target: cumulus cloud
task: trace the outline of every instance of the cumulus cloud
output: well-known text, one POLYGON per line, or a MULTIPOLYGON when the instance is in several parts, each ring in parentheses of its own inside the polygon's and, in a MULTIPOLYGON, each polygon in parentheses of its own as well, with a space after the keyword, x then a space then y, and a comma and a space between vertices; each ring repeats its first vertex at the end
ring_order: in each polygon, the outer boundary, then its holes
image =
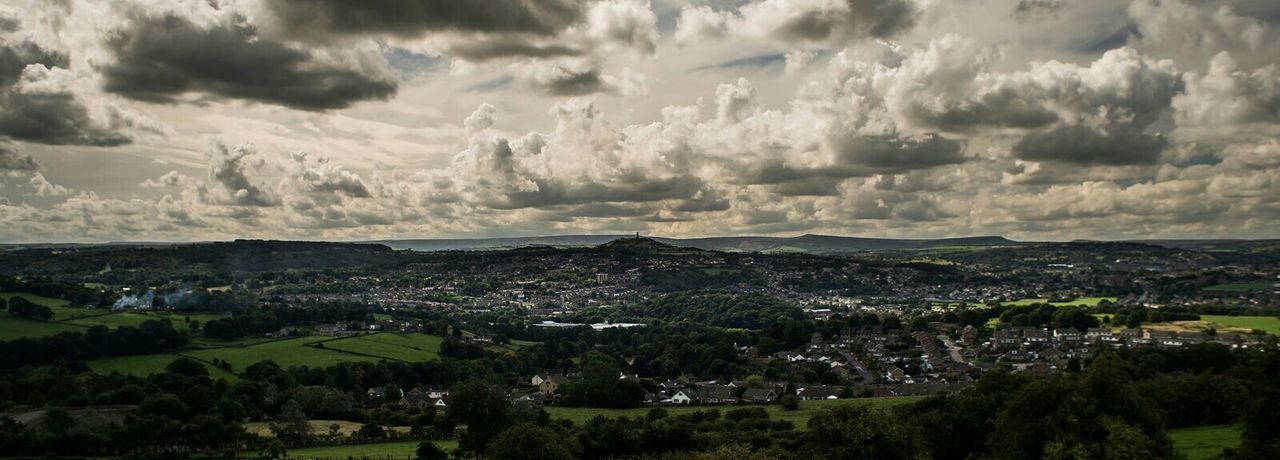
POLYGON ((70 60, 66 54, 48 50, 32 42, 25 41, 13 44, 0 43, 0 135, 16 140, 38 143, 60 145, 66 144, 111 146, 129 143, 133 138, 121 131, 133 122, 128 116, 112 105, 100 103, 95 109, 86 104, 77 87, 81 83, 67 69, 70 60))
POLYGON ((31 155, 18 153, 3 145, 0 145, 0 171, 34 171, 38 169, 38 165, 31 155))
POLYGON ((872 38, 889 38, 910 29, 915 25, 918 9, 911 0, 756 0, 742 5, 735 11, 714 11, 707 7, 687 7, 682 10, 675 34, 678 41, 686 44, 702 40, 722 38, 730 34, 773 39, 788 43, 824 43, 841 44, 872 38))
POLYGON ((1248 71, 1239 70, 1237 65, 1229 53, 1224 51, 1211 60, 1208 71, 1203 75, 1193 72, 1186 75, 1186 91, 1173 99, 1172 106, 1177 112, 1177 123, 1181 126, 1228 126, 1258 123, 1280 123, 1280 75, 1275 64, 1248 71))
MULTIPOLYGON (((1263 48, 1268 35, 1267 27, 1257 19, 1239 15, 1229 6, 1223 5, 1215 8, 1210 4, 1196 4, 1180 0, 1135 0, 1129 5, 1128 13, 1136 24, 1140 37, 1139 45, 1146 51, 1168 56, 1180 56, 1191 59, 1204 59, 1224 51, 1231 52, 1238 56, 1250 56, 1263 48)), ((1263 61, 1274 60, 1275 55, 1271 53, 1261 53, 1256 57, 1263 61)))
POLYGON ((386 99, 394 95, 399 86, 381 54, 339 50, 304 50, 259 36, 257 29, 238 13, 227 14, 208 25, 197 24, 190 19, 173 13, 137 17, 127 26, 111 33, 105 41, 115 60, 101 68, 105 90, 133 99, 159 103, 173 103, 190 94, 284 105, 301 110, 319 110, 343 108, 360 101, 386 99))

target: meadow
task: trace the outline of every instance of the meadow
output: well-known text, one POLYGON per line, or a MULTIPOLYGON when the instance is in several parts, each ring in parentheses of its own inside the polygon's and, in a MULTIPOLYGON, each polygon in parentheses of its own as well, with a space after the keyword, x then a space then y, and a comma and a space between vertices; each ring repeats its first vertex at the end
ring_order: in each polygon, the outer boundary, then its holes
MULTIPOLYGON (((393 442, 326 446, 317 446, 291 449, 287 451, 288 458, 321 460, 352 459, 410 459, 415 458, 417 446, 421 441, 397 441, 393 442)), ((434 440, 430 441, 447 452, 457 448, 457 440, 434 440)), ((259 456, 263 453, 256 451, 247 451, 239 453, 242 457, 251 458, 259 456)))
POLYGON ((398 361, 424 361, 438 358, 443 337, 414 333, 409 334, 377 333, 349 337, 318 343, 314 346, 330 350, 335 350, 355 354, 398 361))
POLYGON ((1048 304, 1061 307, 1066 306, 1074 306, 1093 307, 1105 300, 1111 302, 1117 301, 1117 297, 1081 297, 1065 302, 1050 302, 1050 299, 1044 298, 1030 298, 1020 299, 1015 301, 1003 302, 1002 305, 1007 306, 1021 306, 1048 303, 1048 304))
POLYGON ((1238 447, 1241 442, 1242 427, 1238 425, 1219 425, 1169 430, 1168 434, 1173 442, 1175 450, 1189 460, 1198 460, 1214 458, 1221 454, 1224 449, 1238 447))
MULTIPOLYGON (((771 419, 791 421, 799 431, 806 429, 808 421, 822 409, 850 405, 866 405, 873 408, 883 409, 912 403, 922 400, 925 396, 901 396, 903 397, 842 399, 836 400, 801 401, 798 410, 786 411, 778 404, 755 406, 751 405, 737 406, 736 407, 763 407, 769 414, 771 419)), ((647 407, 623 409, 585 408, 574 407, 548 406, 546 410, 553 419, 572 421, 576 425, 581 425, 598 415, 608 418, 626 417, 644 417, 651 408, 647 407)), ((735 406, 660 406, 671 415, 686 414, 701 410, 719 409, 722 413, 736 408, 735 406)))
MULTIPOLYGON (((163 371, 170 363, 185 355, 174 353, 124 356, 92 360, 86 363, 91 369, 98 373, 105 374, 116 372, 126 375, 141 377, 163 371)), ((186 356, 203 364, 208 370, 211 377, 224 379, 233 384, 239 380, 237 375, 215 366, 208 362, 186 356)))
POLYGON ((239 373, 252 364, 269 359, 283 368, 294 366, 325 367, 343 362, 358 361, 377 361, 379 358, 308 346, 320 342, 333 340, 329 337, 310 336, 277 340, 245 346, 235 346, 220 348, 211 348, 187 351, 182 354, 204 361, 211 361, 216 358, 230 363, 234 372, 239 373))
POLYGON ((1213 315, 1202 315, 1200 320, 1210 322, 1219 325, 1229 327, 1247 329, 1257 329, 1266 331, 1267 333, 1280 335, 1280 318, 1264 316, 1235 316, 1213 315))

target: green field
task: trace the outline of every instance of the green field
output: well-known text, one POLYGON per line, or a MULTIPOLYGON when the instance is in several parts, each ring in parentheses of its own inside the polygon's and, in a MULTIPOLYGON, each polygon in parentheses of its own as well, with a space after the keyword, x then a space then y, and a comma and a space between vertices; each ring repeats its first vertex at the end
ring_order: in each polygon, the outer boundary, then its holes
POLYGON ((294 366, 327 367, 341 362, 358 361, 377 361, 378 358, 352 354, 308 346, 307 345, 332 339, 328 337, 303 337, 297 338, 278 340, 242 347, 213 348, 188 351, 182 354, 206 361, 211 361, 216 358, 229 362, 232 366, 233 372, 239 373, 247 367, 260 361, 271 360, 283 368, 294 366))
POLYGON ((1224 449, 1238 447, 1241 442, 1242 427, 1238 425, 1218 425, 1201 427, 1169 430, 1168 434, 1173 442, 1175 450, 1190 460, 1210 459, 1219 455, 1224 449))
MULTIPOLYGON (((797 429, 806 429, 808 420, 822 409, 854 404, 865 405, 875 408, 886 408, 913 403, 925 398, 922 395, 884 398, 862 398, 815 401, 801 401, 799 410, 785 412, 780 405, 750 406, 661 406, 671 415, 686 414, 701 410, 719 409, 722 413, 738 407, 764 407, 771 419, 791 421, 797 429)), ((598 415, 613 418, 625 416, 632 417, 644 417, 651 408, 646 407, 626 409, 583 408, 571 407, 549 406, 545 408, 552 418, 572 421, 576 425, 581 425, 598 415)))
POLYGON ((102 325, 111 328, 117 328, 123 326, 137 326, 147 321, 168 319, 176 330, 190 330, 191 323, 186 322, 188 318, 203 324, 211 320, 228 316, 224 314, 200 313, 150 312, 131 312, 117 312, 76 319, 68 320, 67 323, 88 327, 96 325, 102 325))
MULTIPOLYGON (((142 377, 164 371, 165 367, 183 355, 177 354, 153 354, 151 355, 123 356, 87 361, 87 365, 97 373, 106 374, 117 372, 127 375, 142 377)), ((211 377, 224 379, 231 383, 235 383, 239 379, 236 375, 214 366, 206 362, 201 362, 208 370, 211 377)))
POLYGON ((443 341, 442 337, 416 333, 406 334, 382 333, 362 335, 324 342, 323 347, 327 349, 394 360, 413 362, 431 360, 439 357, 440 346, 443 341))
POLYGON ((53 321, 46 321, 16 317, 5 312, 0 312, 0 341, 7 341, 22 338, 35 338, 55 335, 62 332, 83 332, 86 328, 53 321))
POLYGON ((1251 282, 1230 283, 1220 284, 1203 288, 1204 291, 1215 291, 1236 292, 1256 290, 1264 290, 1271 289, 1275 283, 1268 281, 1257 281, 1251 282))
POLYGON ((60 321, 106 314, 110 313, 110 309, 90 309, 74 307, 69 306, 70 302, 66 300, 47 297, 37 295, 23 292, 0 292, 0 298, 4 298, 7 303, 12 297, 21 297, 36 304, 50 308, 54 315, 52 320, 60 321))
POLYGON ((1090 307, 1097 306, 1101 301, 1106 300, 1114 303, 1117 299, 1116 297, 1081 297, 1065 302, 1049 302, 1050 299, 1044 298, 1029 298, 1006 302, 1001 303, 1005 306, 1021 306, 1048 303, 1054 306, 1083 306, 1090 307))
POLYGON ((1264 330, 1268 333, 1280 335, 1280 318, 1263 316, 1236 316, 1214 315, 1201 315, 1201 320, 1217 324, 1222 326, 1264 330))
MULTIPOLYGON (((295 459, 361 459, 365 458, 374 459, 394 458, 399 459, 414 458, 419 441, 399 441, 379 443, 327 446, 320 446, 292 449, 287 451, 288 458, 295 459)), ((458 447, 457 440, 433 440, 432 442, 445 451, 450 451, 458 447)), ((261 453, 257 451, 240 452, 242 457, 256 457, 261 453)))

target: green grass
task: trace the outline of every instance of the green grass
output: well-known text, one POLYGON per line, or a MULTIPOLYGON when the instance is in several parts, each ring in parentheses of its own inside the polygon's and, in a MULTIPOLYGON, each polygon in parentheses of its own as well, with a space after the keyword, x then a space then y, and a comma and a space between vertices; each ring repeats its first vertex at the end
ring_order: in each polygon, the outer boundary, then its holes
POLYGON ((326 337, 301 337, 267 342, 243 347, 214 348, 188 351, 183 354, 205 361, 211 361, 216 358, 229 362, 232 366, 233 372, 241 372, 250 365, 266 360, 271 360, 283 368, 294 366, 325 367, 343 362, 358 361, 377 361, 377 358, 351 354, 332 350, 312 347, 307 345, 332 339, 326 337))
POLYGON ((1227 448, 1234 448, 1240 446, 1243 427, 1239 425, 1219 425, 1169 430, 1168 434, 1173 442, 1175 450, 1190 460, 1198 460, 1214 458, 1227 448))
POLYGON ((0 292, 0 298, 3 298, 6 302, 10 301, 13 297, 21 297, 38 305, 42 305, 51 309, 53 313, 53 320, 60 321, 106 314, 110 313, 109 309, 102 308, 98 309, 88 309, 70 306, 70 301, 22 292, 0 292))
POLYGON ((1081 297, 1065 302, 1049 302, 1050 299, 1044 298, 1028 298, 1015 301, 1005 302, 1001 304, 1005 306, 1021 306, 1048 303, 1054 306, 1081 306, 1090 307, 1097 306, 1101 301, 1106 300, 1114 303, 1117 299, 1116 297, 1081 297))
POLYGON ((440 346, 443 341, 442 337, 416 333, 405 334, 385 333, 367 334, 323 342, 323 348, 373 356, 392 360, 407 361, 411 362, 431 360, 439 357, 440 346))
POLYGON ((1214 291, 1237 292, 1256 290, 1266 290, 1272 288, 1273 283, 1269 281, 1256 281, 1254 282, 1226 283, 1203 288, 1204 291, 1214 291))
MULTIPOLYGON (((916 402, 926 397, 920 396, 905 396, 903 397, 877 398, 862 398, 816 401, 801 401, 799 409, 792 411, 784 411, 780 405, 750 406, 661 406, 671 415, 686 414, 701 410, 718 409, 723 413, 738 407, 764 407, 771 419, 791 421, 799 430, 807 429, 807 422, 822 409, 854 404, 865 405, 875 408, 887 408, 916 402)), ((585 408, 550 406, 545 408, 552 418, 572 421, 576 425, 581 425, 598 415, 613 418, 625 416, 632 417, 644 417, 651 408, 647 407, 624 409, 585 408)))
MULTIPOLYGON (((170 363, 183 355, 177 354, 154 354, 150 355, 124 356, 87 361, 88 366, 97 373, 104 374, 109 374, 113 372, 140 377, 145 377, 151 374, 163 372, 170 363)), ((239 379, 236 375, 214 366, 206 362, 202 362, 209 371, 211 377, 224 379, 231 383, 235 383, 239 379)))
POLYGON ((1270 334, 1280 335, 1280 318, 1264 316, 1236 316, 1214 315, 1201 315, 1201 320, 1211 322, 1222 326, 1264 330, 1270 334))
POLYGON ((0 341, 8 341, 23 338, 36 338, 50 336, 63 332, 83 332, 85 328, 74 325, 52 321, 46 321, 17 317, 5 312, 0 312, 0 341))
POLYGON ((129 311, 127 312, 118 312, 68 320, 67 323, 88 327, 96 325, 101 325, 111 328, 117 328, 123 326, 131 326, 135 327, 147 321, 168 319, 176 330, 190 330, 191 323, 186 322, 187 317, 202 324, 211 320, 228 316, 224 314, 197 313, 151 312, 139 312, 129 311))
MULTIPOLYGON (((353 458, 357 459, 366 458, 413 458, 416 454, 416 450, 420 441, 398 441, 392 442, 328 446, 319 446, 291 449, 287 453, 290 459, 342 459, 353 458)), ((447 452, 457 448, 458 444, 456 440, 433 440, 432 442, 447 452)), ((241 452, 241 457, 254 457, 260 454, 257 450, 241 452)))

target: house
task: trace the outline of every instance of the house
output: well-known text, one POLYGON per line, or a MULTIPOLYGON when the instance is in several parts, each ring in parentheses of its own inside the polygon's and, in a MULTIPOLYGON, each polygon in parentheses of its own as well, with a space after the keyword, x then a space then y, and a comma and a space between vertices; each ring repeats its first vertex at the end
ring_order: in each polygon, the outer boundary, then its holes
POLYGON ((539 385, 539 391, 546 396, 553 396, 559 388, 569 383, 569 379, 562 375, 551 375, 539 385))
POLYGON ((900 381, 906 379, 908 374, 900 368, 896 366, 889 366, 889 367, 885 374, 885 378, 892 381, 900 381))
POLYGON ((690 390, 682 389, 677 391, 671 397, 660 400, 662 403, 671 404, 689 404, 695 401, 695 393, 690 390))
POLYGON ((697 390, 698 401, 704 404, 723 404, 736 403, 738 399, 734 397, 734 389, 726 385, 712 384, 714 385, 704 385, 697 390))
POLYGON ((971 325, 966 325, 961 335, 962 342, 967 345, 973 345, 976 341, 978 337, 978 329, 971 325))
POLYGON ((778 399, 778 395, 773 388, 748 388, 743 392, 742 401, 756 403, 770 403, 774 402, 778 399))
POLYGON ((826 400, 839 398, 839 387, 824 385, 816 385, 798 389, 796 395, 802 400, 826 400))

